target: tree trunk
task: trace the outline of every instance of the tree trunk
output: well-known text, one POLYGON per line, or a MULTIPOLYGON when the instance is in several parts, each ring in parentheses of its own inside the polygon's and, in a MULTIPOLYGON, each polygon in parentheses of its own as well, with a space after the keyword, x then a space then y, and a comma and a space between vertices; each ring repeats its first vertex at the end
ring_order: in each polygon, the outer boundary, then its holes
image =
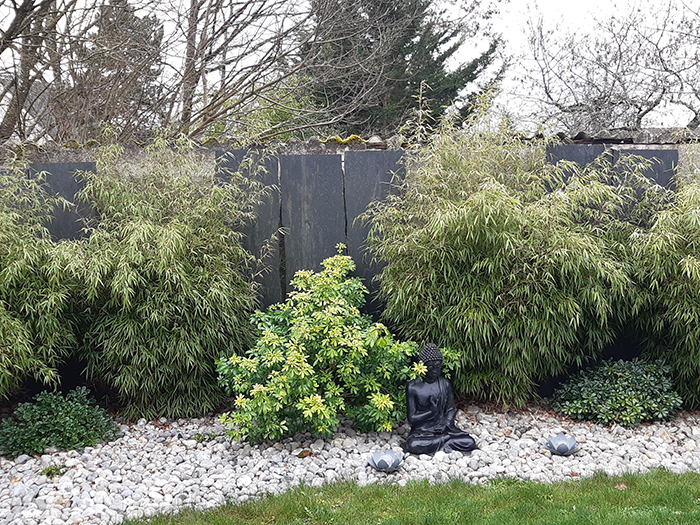
POLYGON ((188 24, 186 40, 186 51, 183 78, 182 81, 182 106, 181 131, 186 133, 191 125, 192 109, 196 87, 199 79, 196 66, 197 50, 197 34, 200 6, 201 8, 200 0, 192 0, 188 17, 188 24))
MULTIPOLYGON (((23 109, 28 98, 33 80, 31 77, 31 73, 38 61, 38 55, 37 48, 40 44, 41 36, 32 33, 32 29, 29 28, 22 42, 21 48, 19 70, 12 82, 14 83, 14 92, 4 116, 0 125, 0 144, 6 143, 18 129, 21 119, 23 109)), ((41 23, 42 22, 35 22, 34 26, 41 23)), ((38 32, 39 28, 34 28, 38 32)))

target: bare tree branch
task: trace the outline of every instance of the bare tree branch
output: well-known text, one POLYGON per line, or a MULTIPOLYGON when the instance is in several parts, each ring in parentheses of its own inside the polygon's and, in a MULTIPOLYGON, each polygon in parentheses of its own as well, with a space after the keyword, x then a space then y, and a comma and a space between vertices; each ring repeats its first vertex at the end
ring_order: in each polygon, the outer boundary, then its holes
POLYGON ((641 9, 633 6, 629 11, 598 22, 586 32, 562 33, 545 29, 542 19, 530 27, 530 50, 536 66, 529 71, 529 81, 541 94, 540 100, 544 108, 542 118, 554 122, 557 127, 573 134, 583 131, 590 133, 613 128, 641 128, 650 116, 671 106, 688 108, 693 116, 688 125, 697 126, 700 121, 700 15, 680 0, 669 0, 655 11, 652 4, 641 9))
MULTIPOLYGON (((148 138, 159 129, 200 139, 210 136, 246 137, 252 141, 333 125, 384 99, 389 82, 406 81, 411 73, 392 66, 398 61, 392 45, 398 33, 410 30, 411 16, 398 23, 390 15, 391 2, 383 1, 372 17, 358 18, 357 11, 343 8, 356 0, 18 0, 7 8, 11 16, 0 22, 0 145, 12 140, 86 141, 98 137, 106 125, 115 130, 119 140, 148 138), (372 46, 361 49, 351 44, 366 37, 368 31, 373 31, 372 46), (331 94, 323 79, 332 79, 339 88, 331 94), (340 54, 327 53, 330 47, 342 50, 340 54), (341 34, 328 30, 341 27, 341 34), (313 101, 308 93, 316 89, 313 101)), ((465 0, 461 16, 474 16, 468 31, 474 31, 499 0, 465 0)), ((457 18, 455 28, 465 26, 467 18, 457 18)), ((447 47, 433 52, 448 53, 455 47, 447 47)), ((458 38, 449 46, 458 46, 464 41, 458 38)))

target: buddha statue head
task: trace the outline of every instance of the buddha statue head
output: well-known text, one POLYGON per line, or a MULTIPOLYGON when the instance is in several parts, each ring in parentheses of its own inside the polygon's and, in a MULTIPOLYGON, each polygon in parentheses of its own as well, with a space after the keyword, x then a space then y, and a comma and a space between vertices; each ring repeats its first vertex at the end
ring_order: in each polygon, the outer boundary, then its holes
POLYGON ((431 383, 435 382, 440 375, 442 369, 443 357, 441 352, 437 345, 429 343, 422 348, 418 355, 418 359, 426 366, 427 370, 424 378, 424 382, 431 383))

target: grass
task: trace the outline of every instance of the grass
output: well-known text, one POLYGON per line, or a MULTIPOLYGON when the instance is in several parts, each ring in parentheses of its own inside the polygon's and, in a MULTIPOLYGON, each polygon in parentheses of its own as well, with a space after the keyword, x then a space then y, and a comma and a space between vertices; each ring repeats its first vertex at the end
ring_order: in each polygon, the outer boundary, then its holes
POLYGON ((410 483, 405 487, 382 485, 358 486, 348 482, 329 485, 316 489, 301 487, 278 496, 240 505, 228 505, 206 512, 184 511, 178 514, 157 516, 146 520, 126 521, 128 525, 144 524, 159 525, 289 524, 294 525, 346 524, 423 525, 453 523, 514 525, 533 524, 687 524, 700 522, 700 474, 690 473, 677 476, 662 469, 643 475, 628 475, 613 478, 600 473, 592 478, 549 485, 508 479, 495 480, 484 486, 474 486, 458 482, 431 486, 426 482, 410 483))

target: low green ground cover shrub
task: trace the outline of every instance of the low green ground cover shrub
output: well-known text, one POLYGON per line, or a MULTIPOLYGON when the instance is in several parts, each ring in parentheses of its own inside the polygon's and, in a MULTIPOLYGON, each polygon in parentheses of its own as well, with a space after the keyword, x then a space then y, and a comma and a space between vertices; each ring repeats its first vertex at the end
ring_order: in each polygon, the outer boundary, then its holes
POLYGON ((258 330, 258 343, 244 356, 237 355, 218 361, 219 381, 229 394, 236 396, 234 411, 222 417, 222 421, 229 425, 233 439, 245 438, 252 442, 276 439, 299 432, 310 431, 316 435, 329 435, 337 425, 341 414, 351 417, 361 430, 391 430, 393 423, 405 415, 405 383, 420 373, 421 365, 410 366, 409 357, 417 353, 417 344, 410 342, 398 343, 383 325, 371 322, 369 317, 360 313, 367 290, 359 279, 347 277, 355 267, 351 258, 340 253, 322 262, 324 268, 322 272, 299 271, 292 282, 293 289, 285 303, 273 305, 265 312, 257 312, 253 318, 258 330))
POLYGON ((668 420, 673 417, 682 404, 681 397, 675 392, 669 373, 671 368, 660 361, 650 363, 640 359, 629 361, 605 362, 582 371, 572 376, 558 389, 554 392, 552 404, 555 410, 575 419, 583 419, 606 425, 614 423, 627 427, 635 426, 644 421, 668 420))
POLYGON ((15 411, 14 416, 4 421, 0 427, 0 449, 6 456, 13 458, 22 454, 33 455, 42 454, 45 449, 54 446, 62 450, 73 450, 95 445, 102 442, 117 439, 122 434, 104 410, 96 406, 89 396, 88 390, 84 387, 79 387, 64 396, 59 393, 46 391, 35 396, 34 402, 20 404, 15 411))

